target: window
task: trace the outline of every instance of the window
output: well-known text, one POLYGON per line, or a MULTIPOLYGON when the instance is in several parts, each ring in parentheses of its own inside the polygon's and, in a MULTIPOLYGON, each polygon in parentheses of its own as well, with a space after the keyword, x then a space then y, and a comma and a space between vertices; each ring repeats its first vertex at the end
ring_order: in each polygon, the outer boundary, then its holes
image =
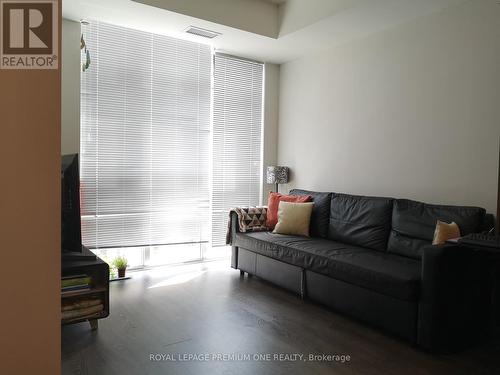
POLYGON ((215 54, 214 81, 213 126, 213 176, 212 199, 212 244, 216 246, 224 244, 228 218, 228 212, 231 207, 239 206, 258 205, 262 194, 262 169, 261 160, 263 91, 263 64, 255 62, 221 54, 215 54))
POLYGON ((220 253, 211 249, 207 244, 224 245, 228 208, 237 205, 258 204, 261 193, 261 156, 263 64, 220 55, 213 56, 210 46, 92 21, 82 29, 92 60, 91 67, 81 74, 81 156, 82 235, 84 244, 102 255, 126 253, 136 266, 170 263, 210 257, 220 253), (212 70, 214 75, 212 91, 212 70))
POLYGON ((92 248, 204 243, 209 241, 209 188, 208 184, 210 124, 211 48, 208 46, 101 23, 93 23, 83 29, 87 44, 91 51, 93 63, 89 69, 82 73, 81 92, 81 141, 82 226, 84 244, 92 248))

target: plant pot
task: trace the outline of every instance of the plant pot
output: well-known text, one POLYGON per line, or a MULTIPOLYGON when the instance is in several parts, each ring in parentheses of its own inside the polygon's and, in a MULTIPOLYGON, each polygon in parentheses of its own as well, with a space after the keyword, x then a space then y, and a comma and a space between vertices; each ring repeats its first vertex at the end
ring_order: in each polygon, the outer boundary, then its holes
POLYGON ((125 277, 126 269, 118 269, 118 277, 121 278, 125 277))

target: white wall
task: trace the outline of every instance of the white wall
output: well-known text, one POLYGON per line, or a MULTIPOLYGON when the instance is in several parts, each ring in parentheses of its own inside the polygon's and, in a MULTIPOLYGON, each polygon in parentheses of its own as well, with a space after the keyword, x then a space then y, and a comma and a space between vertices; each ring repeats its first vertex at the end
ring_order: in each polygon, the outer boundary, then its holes
POLYGON ((61 138, 61 154, 79 153, 80 149, 80 50, 80 23, 63 19, 62 28, 62 101, 61 119, 62 121, 61 138))
MULTIPOLYGON (((277 38, 279 29, 278 20, 278 9, 277 5, 267 1, 227 0, 213 0, 209 1, 191 0, 134 0, 137 2, 182 14, 224 25, 273 38, 277 38)), ((217 26, 215 25, 214 31, 217 31, 217 26)))
MULTIPOLYGON (((310 0, 287 0, 279 6, 278 12, 279 30, 280 37, 299 30, 323 19, 334 15, 366 4, 374 0, 314 0, 314 3, 310 0)), ((380 0, 378 0, 380 5, 380 0)))
POLYGON ((292 182, 286 187, 411 198, 436 203, 480 205, 492 212, 496 210, 498 158, 498 143, 500 131, 500 6, 494 0, 476 0, 345 45, 337 48, 282 65, 280 79, 279 141, 278 162, 292 168, 292 182))

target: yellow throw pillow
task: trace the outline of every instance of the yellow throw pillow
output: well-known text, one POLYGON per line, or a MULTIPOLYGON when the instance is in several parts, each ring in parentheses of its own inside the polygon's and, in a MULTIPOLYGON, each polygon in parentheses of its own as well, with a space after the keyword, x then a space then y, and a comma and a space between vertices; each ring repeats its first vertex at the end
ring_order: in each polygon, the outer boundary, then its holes
POLYGON ((461 236, 459 226, 454 222, 449 224, 438 220, 436 226, 433 240, 432 245, 439 245, 443 244, 447 241, 461 236))
POLYGON ((278 210, 278 221, 272 233, 295 235, 304 236, 309 236, 309 228, 312 209, 314 204, 313 202, 301 203, 296 203, 281 201, 280 200, 278 210))

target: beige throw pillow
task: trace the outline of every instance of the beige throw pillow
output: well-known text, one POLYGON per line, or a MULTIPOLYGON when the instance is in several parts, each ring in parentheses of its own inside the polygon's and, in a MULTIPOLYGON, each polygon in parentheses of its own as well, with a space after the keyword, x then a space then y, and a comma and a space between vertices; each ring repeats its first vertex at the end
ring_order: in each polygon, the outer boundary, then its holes
POLYGON ((433 240, 432 245, 439 245, 443 244, 447 241, 461 236, 459 226, 454 222, 449 224, 438 220, 436 226, 433 240))
POLYGON ((312 209, 314 204, 313 202, 301 203, 296 203, 281 201, 280 200, 278 210, 278 222, 274 228, 273 233, 305 236, 309 236, 309 228, 312 209))

